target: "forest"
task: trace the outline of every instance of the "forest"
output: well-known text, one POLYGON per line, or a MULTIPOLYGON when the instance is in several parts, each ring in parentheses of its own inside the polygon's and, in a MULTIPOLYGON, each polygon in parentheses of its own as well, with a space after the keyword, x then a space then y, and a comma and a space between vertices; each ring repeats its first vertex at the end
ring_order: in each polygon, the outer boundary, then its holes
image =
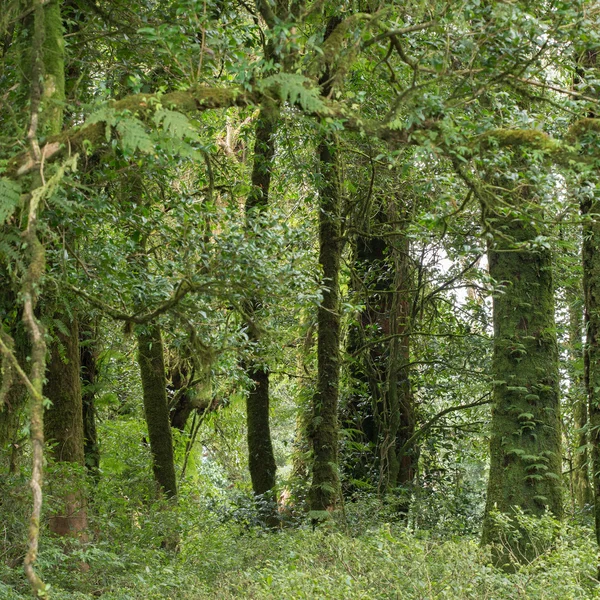
POLYGON ((0 0, 0 599, 136 599, 600 599, 600 3, 589 0, 55 0, 0 0))

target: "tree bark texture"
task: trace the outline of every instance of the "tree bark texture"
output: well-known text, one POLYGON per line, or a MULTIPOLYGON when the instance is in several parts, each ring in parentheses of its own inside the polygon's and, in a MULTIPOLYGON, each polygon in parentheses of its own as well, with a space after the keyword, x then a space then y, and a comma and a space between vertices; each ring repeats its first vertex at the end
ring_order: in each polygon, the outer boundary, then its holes
POLYGON ((585 306, 585 329, 586 333, 585 360, 585 380, 588 397, 589 423, 592 469, 592 481, 596 534, 597 543, 600 547, 600 257, 600 222, 597 216, 600 209, 600 203, 594 198, 584 197, 581 202, 581 212, 584 217, 582 254, 583 260, 583 279, 585 306))
MULTIPOLYGON (((60 475, 53 478, 52 484, 54 488, 62 488, 65 482, 63 469, 70 465, 81 466, 85 465, 84 454, 84 433, 80 370, 79 341, 79 331, 77 319, 55 313, 54 319, 61 318, 63 325, 68 331, 64 332, 56 329, 50 348, 46 369, 46 382, 44 386, 44 395, 52 403, 46 411, 44 421, 44 433, 52 457, 57 465, 60 475)), ((87 526, 87 517, 81 482, 77 476, 69 472, 68 488, 59 492, 61 505, 57 513, 53 514, 50 519, 50 530, 60 535, 74 535, 84 530, 87 526)))
POLYGON ((177 491, 172 439, 166 390, 167 386, 161 332, 159 326, 155 324, 151 324, 146 327, 137 329, 138 353, 138 362, 140 369, 143 392, 143 401, 153 462, 153 470, 154 476, 162 492, 168 497, 176 497, 177 491))
MULTIPOLYGON (((276 487, 276 465, 270 431, 270 415, 269 370, 259 355, 251 358, 246 368, 247 376, 252 381, 247 397, 247 436, 249 469, 254 493, 261 496, 276 487)), ((268 204, 268 199, 275 146, 274 135, 278 116, 263 105, 257 121, 252 178, 252 189, 246 200, 246 219, 249 224, 268 204)), ((250 316, 248 330, 249 340, 257 345, 260 341, 260 334, 254 321, 258 316, 257 312, 258 306, 256 300, 251 299, 246 306, 250 316)))
MULTIPOLYGON (((385 494, 402 484, 408 484, 413 480, 418 452, 414 449, 400 451, 414 433, 415 424, 414 407, 409 371, 410 355, 410 320, 412 305, 408 238, 400 231, 397 236, 381 235, 374 231, 371 236, 359 236, 356 242, 354 266, 355 288, 365 306, 358 324, 353 328, 348 349, 355 357, 351 373, 356 382, 355 392, 349 400, 346 410, 347 426, 362 433, 362 437, 358 440, 370 446, 371 451, 358 453, 348 463, 351 475, 357 479, 373 478, 373 467, 379 468, 378 486, 381 493, 385 494)), ((378 212, 377 225, 384 228, 388 218, 383 206, 378 212)), ((395 223, 398 219, 394 209, 389 221, 395 223)))
POLYGON ((317 390, 313 398, 313 411, 311 427, 311 438, 313 450, 312 480, 309 492, 309 506, 312 511, 334 510, 340 496, 338 465, 338 410, 340 355, 339 273, 342 247, 340 217, 340 191, 335 142, 332 138, 328 138, 319 145, 320 177, 319 196, 320 202, 319 225, 319 260, 323 275, 323 298, 318 309, 318 338, 317 351, 318 373, 317 390))
POLYGON ((89 322, 80 328, 80 354, 82 389, 82 404, 84 435, 84 449, 85 465, 89 472, 96 481, 99 477, 100 455, 96 423, 96 409, 95 402, 98 370, 97 365, 97 345, 95 327, 89 322))
POLYGON ((489 271, 497 286, 493 299, 494 342, 492 367, 494 383, 490 451, 490 471, 483 534, 483 543, 496 542, 506 544, 496 555, 496 563, 505 564, 510 550, 519 561, 534 558, 534 548, 527 536, 520 540, 512 538, 504 539, 491 514, 496 511, 512 517, 516 506, 531 515, 542 515, 547 508, 558 518, 562 517, 561 450, 561 429, 559 399, 559 367, 554 315, 554 295, 551 252, 541 246, 532 247, 531 243, 540 235, 539 223, 543 222, 542 210, 530 199, 531 183, 520 175, 517 183, 503 179, 498 183, 510 191, 501 198, 509 207, 508 212, 495 211, 488 206, 484 212, 484 220, 493 232, 488 248, 489 271))
POLYGON ((589 473, 588 432, 588 414, 587 397, 583 373, 579 365, 585 362, 583 349, 582 330, 584 319, 583 289, 581 285, 567 287, 566 298, 569 308, 569 350, 571 367, 569 372, 570 382, 569 393, 574 429, 574 446, 572 470, 573 494, 574 500, 580 509, 593 502, 589 473))

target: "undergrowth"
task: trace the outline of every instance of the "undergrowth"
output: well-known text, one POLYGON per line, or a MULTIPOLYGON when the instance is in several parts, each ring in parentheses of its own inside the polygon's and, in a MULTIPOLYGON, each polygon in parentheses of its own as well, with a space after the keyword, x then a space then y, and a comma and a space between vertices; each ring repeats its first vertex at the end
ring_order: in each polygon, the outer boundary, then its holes
MULTIPOLYGON (((228 510, 215 511, 197 497, 181 497, 177 512, 158 506, 122 509, 120 517, 110 526, 109 514, 92 520, 93 541, 65 548, 60 541, 44 536, 39 561, 40 573, 51 586, 51 598, 69 600, 97 597, 107 600, 168 599, 179 600, 251 598, 256 599, 426 599, 559 599, 600 598, 599 586, 593 579, 596 554, 590 529, 581 525, 562 525, 555 542, 532 562, 509 574, 492 567, 489 549, 480 548, 475 538, 439 536, 435 531, 413 531, 399 523, 376 523, 370 505, 352 504, 345 521, 327 524, 315 530, 308 525, 268 532, 250 523, 243 515, 252 509, 230 506, 228 510), (179 532, 179 549, 175 551, 161 550, 161 540, 176 528, 179 532), (360 528, 351 527, 354 522, 363 522, 360 528)), ((4 560, 0 568, 0 599, 19 600, 30 597, 20 564, 4 560)), ((556 523, 542 523, 536 526, 555 528, 556 523)))

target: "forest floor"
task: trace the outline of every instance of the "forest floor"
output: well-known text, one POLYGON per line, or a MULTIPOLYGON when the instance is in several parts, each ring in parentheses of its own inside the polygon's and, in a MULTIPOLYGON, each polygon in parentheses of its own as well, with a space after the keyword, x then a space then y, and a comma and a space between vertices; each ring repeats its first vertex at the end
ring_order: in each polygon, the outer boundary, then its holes
MULTIPOLYGON (((175 517, 173 511, 129 514, 128 522, 102 518, 103 531, 96 534, 94 541, 66 549, 59 540, 44 538, 38 564, 45 581, 51 584, 50 597, 56 600, 72 600, 98 597, 107 600, 143 600, 161 599, 184 600, 249 598, 286 600, 315 599, 355 600, 398 599, 526 599, 571 600, 581 598, 600 598, 600 587, 594 579, 596 552, 591 529, 583 525, 566 525, 553 543, 532 562, 510 574, 492 567, 489 550, 480 548, 475 536, 443 536, 427 530, 414 531, 402 524, 355 522, 321 527, 315 530, 308 526, 270 532, 232 520, 219 520, 217 513, 195 514, 188 506, 175 517), (161 550, 160 542, 176 525, 181 533, 177 551, 161 550)), ((31 597, 19 564, 10 569, 4 561, 0 568, 0 599, 19 600, 31 597)), ((541 520, 539 531, 547 525, 541 520)))

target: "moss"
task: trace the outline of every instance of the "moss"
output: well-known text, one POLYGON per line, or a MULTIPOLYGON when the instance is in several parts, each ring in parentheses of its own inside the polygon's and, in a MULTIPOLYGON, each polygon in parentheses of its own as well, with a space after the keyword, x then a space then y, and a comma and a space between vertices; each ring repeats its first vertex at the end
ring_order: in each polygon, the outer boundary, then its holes
POLYGON ((340 495, 338 468, 338 407, 340 356, 339 274, 341 257, 340 212, 340 196, 335 143, 330 139, 320 144, 319 153, 321 169, 319 225, 319 261, 323 274, 323 299, 318 310, 318 375, 317 390, 313 399, 313 420, 311 426, 311 437, 313 448, 313 476, 309 494, 309 504, 312 511, 331 510, 335 508, 340 495))
POLYGON ((501 147, 521 147, 541 150, 547 152, 552 152, 557 151, 560 147, 560 142, 552 138, 544 132, 536 129, 525 130, 523 129, 495 129, 486 133, 483 137, 484 145, 491 145, 494 143, 501 147))
MULTIPOLYGON (((596 217, 584 219, 582 252, 583 258, 583 281, 585 305, 586 336, 585 359, 585 381, 588 397, 589 426, 592 464, 592 482, 597 541, 600 546, 600 259, 600 223, 596 217)), ((583 215, 597 215, 600 210, 600 203, 585 195, 581 205, 581 211, 583 215)))
MULTIPOLYGON (((519 185, 519 193, 506 194, 505 201, 511 204, 515 214, 531 214, 531 219, 503 216, 491 210, 484 215, 493 225, 494 236, 488 249, 490 275, 503 287, 494 296, 493 314, 494 332, 493 376, 495 383, 493 391, 492 434, 490 446, 491 460, 483 538, 484 542, 500 542, 499 533, 491 516, 493 510, 510 515, 516 505, 528 514, 541 515, 548 507, 557 518, 562 515, 561 464, 561 428, 559 402, 559 363, 554 321, 554 295, 551 253, 544 249, 531 249, 525 244, 541 234, 534 223, 542 221, 541 209, 533 204, 524 202, 528 186, 519 185)), ((518 557, 530 559, 534 549, 526 542, 511 548, 518 557)), ((499 184, 509 190, 511 183, 503 180, 499 184)), ((506 557, 502 550, 497 558, 501 563, 506 557)))
POLYGON ((60 4, 59 0, 52 0, 44 5, 44 24, 43 61, 44 68, 43 101, 40 125, 43 134, 54 135, 61 131, 63 119, 63 105, 65 98, 64 54, 64 40, 60 4))
POLYGON ((156 324, 137 330, 138 352, 138 361, 142 381, 144 409, 153 461, 153 470, 155 478, 161 489, 167 497, 175 497, 177 490, 174 463, 173 446, 166 389, 167 385, 164 361, 162 339, 160 329, 156 324))
MULTIPOLYGON (((254 494, 262 495, 272 490, 275 486, 276 465, 270 431, 270 415, 269 374, 267 369, 261 365, 249 364, 247 370, 248 376, 252 383, 247 398, 247 435, 249 459, 249 467, 254 494)), ((268 204, 272 170, 272 163, 275 150, 274 134, 276 130, 278 113, 273 114, 267 109, 262 108, 256 123, 253 165, 251 180, 252 188, 247 198, 245 207, 247 222, 250 223, 256 211, 263 211, 268 204)), ((259 342, 258 327, 250 325, 248 329, 252 342, 259 342)), ((250 315, 250 324, 256 320, 255 309, 257 303, 250 301, 247 308, 250 315)), ((262 361, 258 356, 258 363, 262 361)), ((268 513, 271 507, 267 507, 268 513)))

